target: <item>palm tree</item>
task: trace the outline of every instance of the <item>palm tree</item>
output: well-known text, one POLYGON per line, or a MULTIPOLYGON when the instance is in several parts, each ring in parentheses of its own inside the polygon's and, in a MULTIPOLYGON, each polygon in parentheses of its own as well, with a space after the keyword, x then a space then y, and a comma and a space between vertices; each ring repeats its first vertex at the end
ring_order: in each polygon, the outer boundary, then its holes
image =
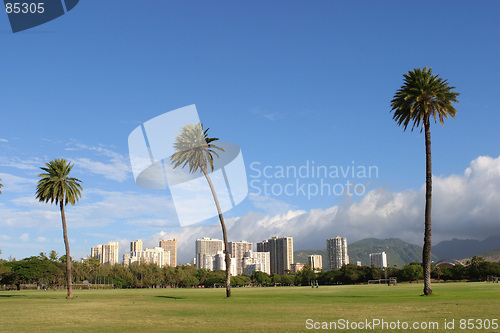
MULTIPOLYGON (((4 184, 0 183, 0 189, 3 187, 3 185, 4 184)), ((2 193, 1 190, 0 191, 0 195, 2 193)), ((1 177, 0 180, 1 182, 1 177)))
POLYGON ((68 176, 73 166, 64 159, 56 159, 46 163, 46 167, 41 167, 42 170, 46 172, 38 175, 41 179, 37 182, 36 197, 40 202, 53 203, 59 204, 61 213, 63 234, 66 252, 66 260, 67 298, 72 298, 71 271, 71 261, 66 222, 65 211, 64 207, 69 203, 74 206, 81 196, 82 186, 80 185, 81 180, 74 178, 68 176))
POLYGON ((182 165, 182 168, 189 166, 189 172, 194 173, 201 169, 208 183, 215 202, 222 229, 225 249, 226 275, 226 296, 231 297, 230 280, 230 273, 231 261, 229 251, 227 236, 227 232, 223 216, 216 193, 209 174, 209 165, 210 167, 210 172, 213 172, 213 155, 219 157, 218 153, 214 150, 219 150, 224 152, 224 149, 211 143, 219 139, 217 138, 209 138, 207 133, 209 129, 203 130, 203 125, 199 123, 197 124, 187 124, 181 129, 180 134, 176 136, 174 146, 175 152, 171 157, 171 161, 174 169, 182 165))
POLYGON ((455 117, 456 109, 452 106, 452 102, 458 103, 457 97, 459 93, 452 91, 456 87, 449 86, 448 82, 437 75, 432 75, 432 69, 424 67, 423 69, 415 69, 404 75, 404 84, 396 92, 391 102, 391 112, 394 111, 393 119, 406 130, 409 123, 412 122, 412 132, 415 127, 425 131, 426 169, 425 225, 424 236, 423 258, 424 278, 424 295, 431 295, 432 293, 430 277, 431 273, 431 218, 432 182, 431 146, 430 119, 432 116, 436 123, 438 118, 441 125, 444 125, 444 118, 455 117))

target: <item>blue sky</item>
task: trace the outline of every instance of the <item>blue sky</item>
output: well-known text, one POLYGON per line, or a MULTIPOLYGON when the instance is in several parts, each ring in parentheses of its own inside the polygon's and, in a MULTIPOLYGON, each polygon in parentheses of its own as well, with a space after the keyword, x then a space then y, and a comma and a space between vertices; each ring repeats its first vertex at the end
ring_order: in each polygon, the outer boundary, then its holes
MULTIPOLYGON (((142 123, 168 111, 195 103, 201 120, 220 139, 241 146, 249 180, 265 181, 257 176, 256 168, 306 165, 378 167, 376 177, 327 179, 333 185, 349 181, 365 186, 364 195, 260 195, 251 187, 251 195, 240 205, 227 213, 230 240, 258 241, 276 235, 294 236, 296 249, 325 248, 326 238, 342 235, 352 242, 367 237, 397 237, 421 245, 423 229, 424 137, 419 131, 405 132, 391 119, 390 100, 402 81, 402 75, 413 68, 430 66, 460 92, 456 119, 432 127, 433 171, 435 178, 434 242, 455 237, 482 239, 497 232, 500 219, 500 166, 499 131, 500 24, 497 19, 500 8, 498 1, 473 2, 469 1, 214 1, 82 1, 72 11, 54 21, 13 35, 6 15, 0 15, 1 64, 0 176, 4 185, 0 199, 0 258, 21 258, 54 249, 64 254, 58 207, 37 203, 33 196, 40 165, 61 156, 75 162, 74 175, 83 181, 84 193, 80 204, 67 210, 72 253, 75 258, 85 256, 95 245, 119 240, 122 254, 130 241, 140 237, 153 247, 159 238, 179 237, 179 255, 183 262, 194 256, 194 239, 206 236, 222 238, 216 218, 192 227, 180 228, 168 191, 145 190, 136 186, 130 168, 127 139, 131 131, 142 123)), ((297 179, 270 177, 269 182, 283 186, 297 179)), ((311 185, 321 179, 301 180, 311 185)))

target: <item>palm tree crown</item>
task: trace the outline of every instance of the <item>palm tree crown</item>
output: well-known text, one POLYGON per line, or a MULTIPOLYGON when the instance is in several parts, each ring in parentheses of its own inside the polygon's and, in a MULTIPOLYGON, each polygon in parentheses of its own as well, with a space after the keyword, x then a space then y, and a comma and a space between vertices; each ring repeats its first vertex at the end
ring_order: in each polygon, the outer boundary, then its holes
MULTIPOLYGON (((3 187, 3 185, 4 184, 0 183, 0 189, 3 187)), ((0 195, 2 193, 1 190, 0 191, 0 195)), ((1 182, 1 177, 0 180, 1 182)))
POLYGON ((45 167, 40 168, 47 173, 37 175, 41 178, 38 182, 36 190, 36 197, 41 202, 61 204, 62 201, 66 206, 68 203, 74 206, 81 196, 82 187, 80 184, 82 181, 76 178, 69 177, 69 174, 73 167, 73 166, 64 159, 55 159, 55 160, 48 162, 45 167))
POLYGON ((444 118, 455 117, 456 110, 451 103, 454 102, 458 103, 457 98, 460 94, 451 90, 456 88, 451 86, 438 75, 432 75, 432 69, 425 67, 422 69, 415 69, 404 75, 404 83, 402 87, 397 90, 391 102, 392 111, 394 111, 393 119, 406 130, 409 123, 413 121, 412 130, 416 127, 422 127, 427 123, 432 115, 436 123, 438 118, 442 126, 444 123, 444 118))
POLYGON ((175 153, 171 156, 171 160, 174 169, 182 165, 182 168, 189 166, 189 171, 193 173, 199 170, 203 170, 207 171, 207 165, 210 164, 210 171, 213 171, 213 155, 219 157, 218 153, 214 150, 219 150, 224 152, 224 149, 211 143, 218 140, 218 138, 208 138, 208 127, 204 132, 202 123, 195 124, 188 124, 183 127, 180 134, 176 136, 174 145, 175 153))

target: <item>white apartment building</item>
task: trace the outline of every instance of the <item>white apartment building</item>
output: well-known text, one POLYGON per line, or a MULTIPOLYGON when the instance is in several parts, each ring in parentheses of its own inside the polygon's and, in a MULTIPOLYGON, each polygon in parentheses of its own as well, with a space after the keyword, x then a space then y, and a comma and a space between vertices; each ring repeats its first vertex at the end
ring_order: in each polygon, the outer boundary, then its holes
POLYGON ((240 275, 244 273, 243 264, 242 266, 244 256, 245 254, 246 253, 253 250, 253 243, 245 241, 242 241, 238 242, 228 242, 228 245, 231 258, 235 258, 236 270, 236 274, 234 275, 240 275))
POLYGON ((248 251, 244 256, 242 260, 242 273, 247 275, 251 275, 255 271, 261 271, 270 274, 270 252, 258 252, 248 251))
POLYGON ((322 256, 320 255, 309 255, 308 258, 308 264, 313 270, 318 272, 322 270, 323 266, 322 260, 322 256))
MULTIPOLYGON (((218 251, 218 253, 214 256, 213 265, 213 270, 221 270, 225 271, 226 269, 225 255, 223 251, 218 251)), ((234 276, 239 275, 237 270, 240 265, 237 264, 237 260, 238 259, 230 257, 231 263, 230 272, 231 276, 234 276)))
POLYGON ((337 236, 337 237, 327 240, 328 265, 328 270, 340 269, 344 265, 349 264, 349 258, 347 250, 347 242, 346 238, 341 237, 337 236))
POLYGON ((196 268, 202 268, 209 269, 213 270, 213 264, 214 257, 219 251, 223 251, 224 249, 223 241, 222 240, 207 238, 197 239, 196 242, 195 256, 196 262, 196 268), (212 256, 212 263, 209 265, 209 257, 212 256))
POLYGON ((156 247, 152 249, 147 248, 144 250, 132 252, 128 254, 124 254, 123 259, 124 264, 128 266, 129 265, 136 262, 140 263, 151 264, 155 264, 161 267, 166 266, 170 264, 170 252, 165 250, 160 247, 156 247))
POLYGON ((91 257, 99 259, 100 263, 105 264, 113 265, 118 263, 118 252, 119 246, 118 242, 109 242, 108 244, 100 245, 91 248, 91 257))
POLYGON ((387 254, 384 252, 380 252, 382 253, 372 253, 368 256, 370 256, 370 263, 371 265, 375 265, 375 267, 381 268, 385 268, 388 266, 387 261, 387 254))

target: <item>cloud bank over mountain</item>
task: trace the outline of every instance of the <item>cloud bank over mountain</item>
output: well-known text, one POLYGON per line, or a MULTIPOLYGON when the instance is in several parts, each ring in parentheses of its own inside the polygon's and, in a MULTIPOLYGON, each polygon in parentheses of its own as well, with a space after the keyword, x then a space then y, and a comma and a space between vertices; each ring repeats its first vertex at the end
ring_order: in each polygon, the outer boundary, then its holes
MULTIPOLYGON (((381 238, 399 238, 418 245, 423 244, 423 232, 425 189, 424 183, 418 190, 409 190, 394 192, 382 187, 372 190, 359 200, 324 209, 314 209, 309 211, 293 210, 270 214, 250 212, 242 217, 227 219, 229 241, 247 240, 255 243, 274 236, 293 236, 295 249, 326 249, 326 239, 339 235, 347 238, 349 243, 368 237, 381 238)), ((462 175, 433 176, 433 206, 432 211, 433 233, 433 244, 452 238, 463 238, 484 239, 499 232, 500 216, 500 157, 480 156, 472 161, 462 175)), ((194 246, 196 238, 209 237, 223 239, 219 222, 206 226, 195 226, 167 232, 160 232, 145 240, 147 246, 156 246, 159 239, 178 238, 179 262, 184 263, 194 257, 194 246)), ((265 207, 266 200, 272 201, 272 207, 280 207, 276 199, 260 197, 251 199, 259 203, 259 207, 265 207)), ((282 208, 288 207, 284 202, 282 208)))

